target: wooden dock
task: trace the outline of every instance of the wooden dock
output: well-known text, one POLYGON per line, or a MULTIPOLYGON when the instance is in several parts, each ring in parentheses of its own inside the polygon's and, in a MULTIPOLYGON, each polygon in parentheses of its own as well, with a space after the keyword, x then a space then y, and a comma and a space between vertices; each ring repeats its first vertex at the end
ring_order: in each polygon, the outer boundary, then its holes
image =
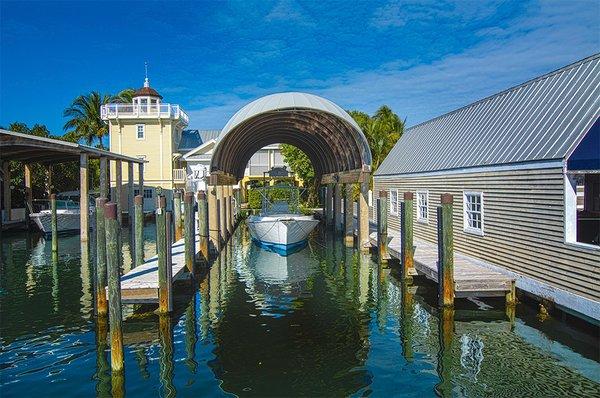
MULTIPOLYGON (((127 304, 158 303, 158 257, 157 255, 143 262, 145 263, 133 269, 121 276, 121 291, 122 303, 127 304)), ((182 238, 173 244, 172 249, 172 281, 184 279, 188 274, 186 269, 184 251, 184 239, 182 238)), ((195 235, 195 254, 198 255, 200 247, 199 244, 199 234, 195 235)))

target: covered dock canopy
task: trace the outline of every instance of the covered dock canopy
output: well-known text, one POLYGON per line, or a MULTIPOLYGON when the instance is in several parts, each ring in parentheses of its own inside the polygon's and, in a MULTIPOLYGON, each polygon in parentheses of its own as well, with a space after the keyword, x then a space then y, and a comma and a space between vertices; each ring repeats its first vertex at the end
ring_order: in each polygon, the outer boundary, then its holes
POLYGON ((295 92, 288 92, 265 96, 250 103, 238 111, 228 122, 219 135, 210 168, 212 185, 233 184, 242 179, 247 162, 256 151, 269 144, 282 143, 294 145, 308 156, 315 170, 315 175, 320 176, 323 183, 344 182, 364 182, 370 176, 371 154, 367 140, 360 128, 350 115, 337 105, 326 99, 310 94, 295 92))
POLYGON ((90 158, 100 159, 100 195, 108 198, 109 188, 109 179, 107 169, 110 161, 114 161, 117 172, 116 191, 117 198, 121 196, 122 177, 121 172, 122 162, 127 162, 129 166, 129 191, 130 201, 133 201, 133 165, 137 164, 139 168, 139 192, 143 192, 143 159, 126 156, 76 143, 0 129, 0 163, 2 167, 2 176, 3 200, 7 221, 11 221, 11 173, 9 161, 16 161, 25 164, 25 186, 28 208, 32 209, 31 173, 30 164, 36 163, 48 165, 48 181, 52 178, 51 168, 52 164, 74 161, 80 161, 80 215, 81 241, 88 241, 89 227, 89 182, 88 163, 90 158))

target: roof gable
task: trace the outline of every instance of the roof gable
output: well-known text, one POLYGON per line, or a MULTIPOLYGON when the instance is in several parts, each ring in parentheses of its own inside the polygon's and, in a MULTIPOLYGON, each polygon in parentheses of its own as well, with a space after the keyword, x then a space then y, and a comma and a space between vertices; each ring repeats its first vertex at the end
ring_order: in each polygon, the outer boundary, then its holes
POLYGON ((564 159, 581 140, 600 115, 600 53, 454 111, 407 129, 375 174, 380 175, 418 173, 471 167, 500 165, 533 161, 564 159))

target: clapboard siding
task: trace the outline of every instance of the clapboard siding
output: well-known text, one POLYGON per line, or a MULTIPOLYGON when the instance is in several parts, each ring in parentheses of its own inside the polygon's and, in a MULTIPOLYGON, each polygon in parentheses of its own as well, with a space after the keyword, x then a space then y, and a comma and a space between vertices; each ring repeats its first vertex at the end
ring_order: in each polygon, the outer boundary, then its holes
MULTIPOLYGON (((596 300, 600 300, 600 252, 565 244, 564 239, 564 185, 562 168, 522 170, 412 177, 375 176, 374 197, 378 197, 379 190, 398 189, 400 201, 404 191, 415 192, 414 209, 414 234, 416 238, 435 243, 437 239, 436 207, 440 205, 440 194, 451 193, 455 197, 454 225, 456 250, 496 265, 579 295, 596 300), (474 191, 483 192, 484 214, 484 237, 463 231, 463 191, 474 191), (417 190, 429 191, 428 223, 417 222, 417 190)), ((389 228, 400 230, 399 216, 389 215, 389 228)))

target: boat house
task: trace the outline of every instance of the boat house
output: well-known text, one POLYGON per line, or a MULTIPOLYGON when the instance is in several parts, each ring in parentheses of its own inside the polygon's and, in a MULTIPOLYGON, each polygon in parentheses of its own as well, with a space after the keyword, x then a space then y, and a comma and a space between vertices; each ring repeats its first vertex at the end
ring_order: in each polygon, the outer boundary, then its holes
POLYGON ((515 277, 517 289, 550 301, 565 310, 596 320, 600 319, 600 129, 600 53, 408 129, 373 176, 375 197, 381 189, 389 191, 390 205, 389 225, 392 230, 400 230, 399 208, 405 191, 414 194, 414 239, 436 243, 436 211, 442 192, 454 195, 454 251, 476 258, 485 265, 515 277))

